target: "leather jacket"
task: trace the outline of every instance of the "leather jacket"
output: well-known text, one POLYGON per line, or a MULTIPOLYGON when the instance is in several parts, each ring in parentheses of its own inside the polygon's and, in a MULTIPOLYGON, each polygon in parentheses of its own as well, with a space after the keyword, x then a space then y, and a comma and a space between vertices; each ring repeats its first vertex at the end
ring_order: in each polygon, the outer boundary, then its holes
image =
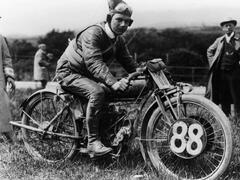
POLYGON ((137 63, 133 59, 129 52, 124 40, 122 36, 118 36, 114 39, 110 39, 110 37, 106 34, 104 26, 106 22, 102 22, 102 23, 91 26, 85 29, 78 34, 75 39, 72 40, 61 57, 58 61, 56 73, 58 77, 58 75, 72 73, 77 73, 83 76, 105 84, 111 87, 117 80, 112 74, 108 66, 115 58, 119 62, 128 73, 134 72, 137 67, 137 63))

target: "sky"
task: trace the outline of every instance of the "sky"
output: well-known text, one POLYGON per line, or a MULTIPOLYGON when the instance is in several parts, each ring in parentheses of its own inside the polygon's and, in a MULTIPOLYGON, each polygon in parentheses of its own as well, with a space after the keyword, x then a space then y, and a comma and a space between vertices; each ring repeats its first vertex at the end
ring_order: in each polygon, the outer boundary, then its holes
MULTIPOLYGON (((107 0, 1 0, 0 9, 0 33, 6 36, 18 35, 21 36, 30 36, 43 35, 53 29, 53 28, 61 31, 68 30, 78 31, 87 26, 105 19, 108 9, 107 0)), ((240 15, 239 11, 240 7, 240 0, 125 0, 133 9, 133 18, 134 20, 133 27, 157 27, 157 28, 194 26, 209 25, 218 25, 220 21, 226 17, 232 17, 238 20, 240 15)))

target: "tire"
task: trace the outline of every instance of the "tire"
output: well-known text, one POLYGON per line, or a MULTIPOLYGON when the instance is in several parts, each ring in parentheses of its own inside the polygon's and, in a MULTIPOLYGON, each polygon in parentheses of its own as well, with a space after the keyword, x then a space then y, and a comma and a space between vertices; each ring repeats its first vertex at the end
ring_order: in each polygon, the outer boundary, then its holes
MULTIPOLYGON (((72 160, 77 153, 76 149, 78 144, 76 139, 66 138, 54 135, 50 135, 41 133, 33 130, 29 130, 25 128, 22 128, 22 132, 24 144, 29 154, 35 159, 52 163, 59 162, 66 160, 72 160)), ((22 118, 22 124, 37 128, 43 129, 29 118, 29 116, 42 126, 46 126, 50 121, 60 110, 65 104, 61 98, 56 99, 54 93, 50 92, 44 92, 36 95, 32 98, 30 100, 24 109, 26 113, 23 113, 22 118)), ((74 120, 73 120, 71 112, 69 108, 66 108, 60 116, 50 126, 49 131, 75 136, 79 135, 78 134, 76 125, 74 120)))
MULTIPOLYGON (((232 152, 232 144, 231 127, 228 119, 219 107, 204 97, 193 95, 183 95, 180 108, 181 117, 175 121, 172 115, 169 104, 166 104, 166 111, 170 121, 168 122, 163 119, 163 115, 158 107, 156 108, 150 118, 147 126, 146 133, 145 152, 152 165, 159 175, 165 178, 182 179, 213 180, 219 178, 226 169, 230 161, 232 152), (186 119, 200 126, 205 134, 201 136, 201 141, 203 145, 200 153, 195 156, 189 156, 186 149, 182 152, 183 156, 173 151, 171 142, 173 137, 171 132, 174 124, 186 121, 186 119), (205 141, 202 137, 206 137, 205 141)), ((176 141, 175 139, 173 145, 179 148, 184 145, 184 141, 182 141, 176 146, 176 141)), ((171 101, 175 110, 176 110, 177 102, 175 97, 171 101)), ((174 132, 179 133, 184 131, 181 128, 174 132)), ((185 138, 189 135, 190 127, 184 138, 185 138)), ((198 144, 196 143, 198 148, 198 144)), ((192 146, 190 146, 191 150, 192 146)))

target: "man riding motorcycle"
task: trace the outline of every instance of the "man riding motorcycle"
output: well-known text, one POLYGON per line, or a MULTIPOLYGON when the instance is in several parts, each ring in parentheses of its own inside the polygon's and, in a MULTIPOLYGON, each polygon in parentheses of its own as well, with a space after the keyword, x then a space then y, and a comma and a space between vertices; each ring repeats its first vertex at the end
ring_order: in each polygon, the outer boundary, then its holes
MULTIPOLYGON (((119 62, 128 73, 136 72, 137 64, 133 59, 129 52, 122 35, 128 28, 132 24, 133 20, 131 19, 132 11, 131 7, 123 1, 115 0, 109 0, 109 6, 110 12, 108 13, 106 22, 102 22, 88 27, 79 33, 69 44, 62 56, 58 61, 56 73, 57 79, 64 90, 80 96, 86 97, 88 101, 86 116, 86 120, 88 136, 88 151, 95 156, 100 156, 108 153, 112 151, 112 148, 104 146, 100 140, 99 131, 99 125, 101 109, 106 100, 107 94, 123 94, 127 91, 132 91, 132 87, 128 89, 128 80, 124 78, 118 80, 110 71, 108 65, 115 59, 119 62)), ((137 86, 140 88, 144 85, 137 86)))

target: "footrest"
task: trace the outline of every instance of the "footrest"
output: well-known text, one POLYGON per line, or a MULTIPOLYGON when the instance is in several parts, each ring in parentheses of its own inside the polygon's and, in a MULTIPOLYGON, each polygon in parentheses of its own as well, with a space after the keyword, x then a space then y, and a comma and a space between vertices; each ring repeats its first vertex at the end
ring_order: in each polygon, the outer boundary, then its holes
POLYGON ((22 121, 10 121, 9 123, 15 126, 18 126, 22 124, 22 121))
POLYGON ((87 148, 86 148, 81 147, 76 150, 79 150, 80 153, 87 154, 89 152, 87 148))

